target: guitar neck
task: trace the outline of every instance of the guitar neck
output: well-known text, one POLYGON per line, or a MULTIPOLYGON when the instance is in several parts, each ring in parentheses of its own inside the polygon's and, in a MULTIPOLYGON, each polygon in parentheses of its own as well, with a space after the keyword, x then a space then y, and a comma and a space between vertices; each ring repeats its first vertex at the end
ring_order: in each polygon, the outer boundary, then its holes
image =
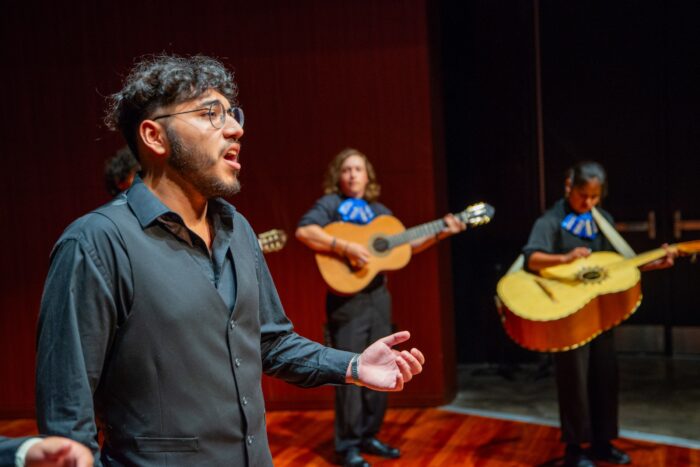
MULTIPOLYGON (((636 267, 640 267, 646 264, 666 256, 666 250, 662 248, 658 248, 640 254, 634 257, 625 260, 623 263, 628 265, 632 265, 636 267)), ((673 250, 677 249, 677 245, 669 245, 669 248, 673 250)))
POLYGON ((431 236, 433 236, 443 230, 445 223, 443 219, 438 219, 433 221, 418 225, 408 229, 401 233, 393 235, 388 237, 390 248, 396 247, 420 238, 431 236))
MULTIPOLYGON (((445 228, 446 224, 443 217, 408 229, 399 234, 397 234, 386 237, 389 249, 408 243, 420 238, 435 236, 445 228)), ((459 221, 464 223, 469 227, 473 227, 489 223, 495 212, 493 207, 483 202, 479 202, 468 207, 464 210, 458 213, 453 214, 459 221)))

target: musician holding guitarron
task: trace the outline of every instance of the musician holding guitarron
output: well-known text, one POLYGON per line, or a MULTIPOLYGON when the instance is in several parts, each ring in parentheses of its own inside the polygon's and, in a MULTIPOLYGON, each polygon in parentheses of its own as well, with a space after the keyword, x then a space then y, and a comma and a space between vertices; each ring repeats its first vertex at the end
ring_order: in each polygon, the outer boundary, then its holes
MULTIPOLYGON (((392 217, 389 209, 378 201, 380 189, 373 166, 365 155, 354 149, 345 149, 335 156, 328 167, 324 182, 325 193, 301 219, 295 236, 315 252, 320 266, 324 261, 338 264, 338 269, 348 271, 350 287, 339 285, 327 291, 326 306, 330 338, 333 347, 350 351, 361 350, 379 337, 389 334, 391 330, 391 298, 386 286, 386 275, 380 272, 371 277, 370 271, 384 253, 377 254, 376 248, 364 242, 361 233, 356 237, 345 233, 342 227, 355 227, 379 224, 389 229, 403 230, 402 225, 392 217), (361 289, 354 291, 353 284, 360 284, 361 289)), ((335 448, 341 464, 349 466, 365 466, 369 465, 359 452, 364 452, 389 458, 400 457, 399 450, 380 441, 376 437, 381 427, 387 403, 387 395, 356 386, 336 387, 335 408, 335 448)), ((398 252, 404 265, 412 253, 424 250, 444 238, 464 230, 467 226, 451 213, 443 218, 437 231, 415 239, 396 249, 408 249, 398 252)))
MULTIPOLYGON (((593 459, 618 464, 631 463, 628 455, 611 444, 611 440, 618 438, 618 371, 612 330, 604 330, 587 342, 573 343, 567 348, 558 348, 554 354, 562 439, 566 446, 564 466, 593 466, 593 459), (590 449, 583 449, 583 443, 591 443, 590 449)), ((596 162, 582 162, 569 169, 565 181, 565 197, 557 202, 535 222, 527 244, 523 249, 525 269, 530 272, 537 273, 556 266, 572 263, 597 251, 616 251, 607 235, 603 234, 592 212, 606 193, 607 177, 604 168, 596 162)), ((529 275, 533 280, 530 295, 541 295, 543 301, 561 302, 566 299, 557 282, 529 275)), ((660 258, 640 267, 645 270, 666 268, 673 265, 675 252, 666 247, 660 258)), ((593 268, 583 272, 583 279, 590 280, 590 289, 605 279, 606 271, 593 268)), ((609 225, 613 225, 612 216, 599 207, 594 215, 602 215, 609 225)), ((638 305, 641 295, 637 295, 632 310, 638 305)), ((511 337, 517 338, 515 328, 510 328, 511 337)), ((624 310, 625 318, 632 311, 624 310)), ((504 322, 513 316, 505 315, 504 322)), ((532 327, 530 335, 538 328, 532 327)), ((525 330, 523 340, 528 338, 525 330)))

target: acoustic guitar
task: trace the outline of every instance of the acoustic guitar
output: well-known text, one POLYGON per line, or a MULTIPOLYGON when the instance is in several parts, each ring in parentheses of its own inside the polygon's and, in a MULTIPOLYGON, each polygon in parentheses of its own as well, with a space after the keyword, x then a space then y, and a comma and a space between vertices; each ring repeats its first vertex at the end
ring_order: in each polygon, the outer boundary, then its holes
MULTIPOLYGON (((566 351, 583 345, 601 333, 621 323, 635 312, 642 300, 640 266, 664 257, 666 253, 662 247, 627 259, 614 252, 596 252, 567 264, 545 268, 537 275, 521 270, 504 276, 497 284, 497 304, 503 325, 508 335, 518 344, 528 349, 543 352, 566 351)), ((672 245, 668 247, 685 254, 694 254, 700 251, 700 240, 672 245)))
POLYGON ((258 242, 264 254, 280 251, 285 245, 287 240, 287 236, 286 232, 280 229, 272 229, 258 235, 258 242))
MULTIPOLYGON (((362 244, 370 251, 371 259, 361 267, 353 267, 347 258, 330 253, 317 253, 315 256, 317 264, 323 278, 330 288, 339 294, 348 295, 358 292, 368 285, 377 274, 383 271, 402 269, 409 261, 412 253, 410 242, 416 239, 428 236, 433 236, 443 230, 445 224, 442 218, 407 229, 394 216, 380 215, 364 226, 340 221, 325 225, 324 231, 333 237, 362 244)), ((495 209, 486 203, 477 203, 454 215, 469 228, 488 223, 494 215, 495 209)))

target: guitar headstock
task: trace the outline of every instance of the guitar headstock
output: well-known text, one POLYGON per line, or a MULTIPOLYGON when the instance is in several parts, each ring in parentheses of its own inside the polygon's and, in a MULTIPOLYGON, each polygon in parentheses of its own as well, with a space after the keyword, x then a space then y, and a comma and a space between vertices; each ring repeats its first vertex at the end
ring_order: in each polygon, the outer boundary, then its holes
POLYGON ((280 229, 272 229, 258 235, 258 241, 263 252, 264 253, 269 253, 279 251, 285 246, 287 239, 287 233, 280 229))
POLYGON ((469 206, 463 211, 455 215, 459 220, 463 222, 469 227, 474 227, 488 223, 493 217, 495 213, 495 208, 487 203, 481 202, 469 206))

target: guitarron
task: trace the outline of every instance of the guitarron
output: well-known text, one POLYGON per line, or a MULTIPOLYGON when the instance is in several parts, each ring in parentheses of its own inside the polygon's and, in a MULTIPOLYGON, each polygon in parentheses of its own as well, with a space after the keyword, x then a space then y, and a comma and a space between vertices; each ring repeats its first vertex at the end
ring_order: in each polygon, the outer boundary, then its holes
MULTIPOLYGON (((660 248, 626 259, 614 252, 597 252, 567 264, 545 268, 537 275, 521 270, 504 276, 497 285, 498 307, 502 323, 508 335, 521 346, 531 350, 546 352, 565 351, 584 345, 598 335, 621 323, 635 312, 642 300, 640 266, 665 256, 665 250, 660 248)), ((700 251, 700 241, 691 241, 669 246, 682 253, 694 254, 700 251)))

